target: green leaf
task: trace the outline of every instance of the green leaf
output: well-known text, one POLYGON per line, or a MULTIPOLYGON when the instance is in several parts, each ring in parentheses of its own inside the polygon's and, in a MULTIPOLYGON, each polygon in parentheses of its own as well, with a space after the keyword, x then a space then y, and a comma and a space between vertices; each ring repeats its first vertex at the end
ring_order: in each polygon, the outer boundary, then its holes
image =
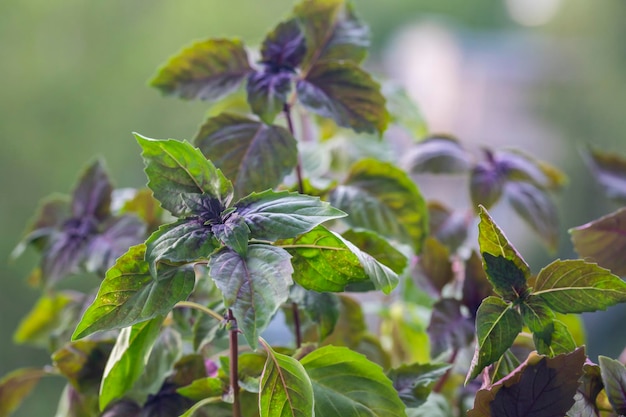
POLYGON ((326 346, 316 350, 304 357, 301 361, 312 382, 315 401, 315 415, 327 417, 343 417, 347 416, 362 417, 395 417, 406 416, 405 407, 391 381, 384 374, 379 366, 369 361, 362 355, 343 347, 326 346))
POLYGON ((135 134, 137 140, 143 150, 142 155, 146 166, 145 171, 149 180, 148 185, 153 191, 155 198, 161 202, 162 207, 171 212, 174 216, 184 217, 194 212, 188 205, 187 200, 192 200, 194 196, 205 195, 211 202, 212 211, 221 212, 222 208, 228 205, 233 195, 232 185, 214 165, 206 159, 202 152, 187 142, 182 142, 171 139, 167 140, 159 140, 151 139, 135 134))
POLYGON ((104 410, 108 404, 115 400, 120 399, 130 390, 135 382, 143 372, 154 343, 158 336, 163 320, 163 316, 157 316, 156 318, 122 329, 119 334, 115 345, 108 360, 100 387, 99 400, 100 410, 104 410))
POLYGON ((245 256, 249 240, 250 230, 243 217, 236 213, 231 213, 224 223, 214 225, 211 230, 221 242, 241 255, 245 256))
POLYGON ((303 68, 309 68, 317 63, 328 61, 351 61, 358 64, 365 58, 369 44, 369 30, 367 26, 358 20, 354 13, 352 5, 344 0, 304 0, 295 7, 294 14, 300 21, 304 28, 307 42, 307 53, 304 59, 303 68))
POLYGON ((533 338, 537 352, 551 357, 561 354, 572 352, 578 347, 572 336, 567 326, 562 322, 558 320, 554 320, 552 330, 533 334, 533 338))
POLYGON ((23 368, 11 372, 0 379, 0 417, 8 417, 15 411, 35 387, 39 381, 46 373, 43 369, 31 368, 23 368))
POLYGON ((177 389, 176 392, 195 401, 199 401, 206 398, 221 397, 228 388, 224 386, 224 381, 216 377, 207 377, 200 379, 194 380, 191 384, 177 389))
POLYGON ((598 356, 601 372, 601 376, 607 396, 615 412, 620 415, 626 414, 626 369, 622 363, 618 361, 605 356, 598 356))
POLYGON ((392 380, 393 385, 406 407, 414 408, 419 407, 425 403, 433 387, 438 380, 445 375, 447 371, 451 368, 451 365, 442 363, 420 364, 403 365, 398 368, 391 369, 386 375, 392 380))
POLYGON ((206 158, 210 159, 233 183, 236 197, 241 197, 255 191, 261 191, 278 186, 282 181, 297 165, 297 143, 289 131, 281 126, 269 125, 240 115, 229 113, 224 113, 208 119, 200 128, 193 141, 200 149, 206 158))
POLYGON ((311 320, 318 326, 319 336, 319 340, 322 341, 332 333, 339 318, 340 312, 340 300, 336 294, 325 292, 322 293, 314 291, 307 290, 298 285, 294 285, 291 290, 290 295, 291 300, 299 305, 297 306, 303 309, 311 320))
POLYGON ((345 290, 348 285, 366 282, 371 282, 376 289, 389 293, 398 284, 398 277, 394 272, 337 234, 320 225, 311 231, 295 238, 278 241, 278 245, 284 246, 293 257, 292 262, 294 269, 293 279, 300 285, 307 289, 322 292, 340 292, 345 290))
POLYGON ((480 251, 482 254, 487 253, 495 257, 501 256, 508 260, 513 262, 523 273, 526 280, 531 274, 530 269, 522 257, 508 240, 502 231, 490 216, 485 207, 480 207, 479 215, 480 219, 479 228, 479 239, 480 251))
POLYGON ((186 48, 173 57, 160 69, 155 77, 150 81, 150 85, 169 95, 173 95, 185 99, 216 100, 234 91, 240 83, 251 70, 246 51, 240 40, 210 39, 198 42, 186 48))
POLYGON ((469 372, 466 381, 466 383, 474 379, 487 366, 497 361, 504 353, 507 349, 511 347, 515 339, 522 329, 522 318, 512 305, 508 304, 501 299, 496 297, 490 296, 485 299, 477 311, 476 324, 476 331, 478 342, 469 372))
POLYGON ((332 332, 324 339, 323 344, 328 345, 345 346, 352 349, 356 349, 366 334, 367 326, 365 322, 365 317, 361 305, 353 299, 344 295, 338 295, 339 306, 339 313, 338 318, 332 332))
POLYGON ((506 377, 513 372, 521 364, 517 357, 510 348, 501 356, 501 358, 493 364, 493 368, 491 374, 491 383, 498 381, 506 377))
POLYGON ((623 255, 626 251, 626 208, 622 208, 617 211, 581 226, 569 230, 574 247, 580 256, 588 260, 595 262, 611 270, 614 274, 622 276, 626 275, 626 259, 623 255))
POLYGON ((425 201, 419 191, 417 187, 403 171, 391 164, 371 159, 365 159, 353 165, 348 176, 344 183, 333 190, 330 195, 331 203, 350 215, 344 220, 354 227, 359 227, 372 230, 384 236, 392 237, 411 244, 416 253, 421 253, 423 242, 428 233, 428 215, 425 201))
POLYGON ((369 74, 352 62, 342 61, 321 63, 315 66, 307 73, 305 78, 297 81, 296 88, 299 101, 304 107, 312 112, 324 117, 333 119, 340 126, 350 128, 357 132, 382 133, 386 128, 390 117, 385 106, 386 101, 380 90, 380 86, 369 74))
POLYGON ((214 237, 211 226, 205 225, 203 219, 193 218, 182 219, 170 224, 163 225, 146 240, 146 260, 150 265, 150 270, 155 275, 157 267, 161 262, 171 265, 189 263, 204 259, 208 259, 211 253, 221 245, 214 237))
POLYGON ((150 233, 157 229, 161 225, 162 221, 161 219, 163 212, 158 201, 153 196, 152 191, 148 188, 143 188, 136 190, 132 198, 124 202, 123 206, 120 210, 120 214, 134 214, 144 222, 147 226, 147 228, 150 233))
POLYGON ((469 155, 461 145, 458 140, 452 137, 443 135, 438 135, 427 138, 413 147, 405 158, 408 166, 408 172, 415 174, 427 173, 438 174, 453 174, 464 173, 469 170, 469 155))
POLYGON ((64 375, 78 392, 85 395, 92 395, 98 393, 99 388, 105 367, 114 345, 113 341, 107 340, 102 341, 80 340, 81 341, 72 342, 63 347, 52 354, 52 358, 54 365, 62 375, 64 375))
POLYGON ((72 305, 73 299, 68 293, 59 292, 57 293, 44 294, 37 302, 30 312, 21 321, 13 336, 14 343, 25 344, 27 343, 44 346, 48 346, 52 334, 61 321, 63 313, 68 305, 72 305))
POLYGON ((526 298, 528 290, 528 286, 526 281, 526 277, 523 270, 519 269, 515 262, 501 255, 495 256, 487 252, 482 252, 486 273, 488 278, 494 287, 494 291, 500 295, 504 299, 508 301, 513 301, 526 298))
POLYGON ((520 217, 522 217, 543 240, 550 250, 556 251, 558 245, 559 227, 559 220, 556 207, 547 192, 529 183, 517 182, 508 182, 505 187, 505 194, 510 204, 520 217))
POLYGON ((533 353, 513 373, 487 388, 479 390, 475 399, 474 408, 467 413, 467 417, 498 417, 502 416, 517 417, 543 417, 564 416, 574 403, 574 399, 578 386, 578 380, 583 373, 583 364, 586 358, 583 347, 568 354, 559 355, 553 358, 546 358, 533 353))
POLYGON ((555 317, 554 313, 542 299, 534 296, 531 296, 520 303, 520 312, 522 316, 524 325, 525 325, 534 333, 544 333, 551 334, 554 329, 554 323, 555 317))
POLYGON ((308 375, 302 365, 294 358, 274 352, 270 347, 266 346, 268 357, 261 377, 260 386, 259 410, 261 417, 314 417, 314 401, 312 385, 308 375))
POLYGON ((281 304, 288 300, 289 288, 293 282, 291 277, 293 270, 290 261, 291 256, 284 249, 266 245, 253 244, 248 247, 248 252, 245 258, 230 249, 223 249, 212 256, 209 261, 210 275, 222 293, 226 307, 231 308, 239 326, 251 347, 256 348, 258 335, 265 329, 281 304))
POLYGON ((245 220, 250 230, 250 237, 254 239, 273 241, 292 238, 298 235, 308 232, 318 225, 329 220, 345 217, 346 214, 318 198, 285 191, 279 192, 269 190, 259 193, 253 193, 235 203, 236 213, 245 220))
POLYGON ((176 303, 186 299, 193 289, 195 281, 194 271, 192 266, 174 267, 164 266, 157 270, 157 276, 153 277, 150 273, 148 262, 144 261, 145 253, 145 245, 138 245, 129 249, 107 273, 94 301, 85 312, 72 337, 73 340, 86 336, 97 331, 114 329, 126 327, 162 315, 166 315, 176 303))
POLYGON ((598 182, 603 189, 605 194, 611 199, 621 204, 626 203, 626 158, 613 152, 603 152, 590 148, 582 154, 585 161, 598 182))
POLYGON ((381 236, 377 233, 369 230, 359 229, 361 230, 350 229, 341 234, 343 238, 349 241, 356 246, 362 251, 370 255, 382 264, 388 267, 394 272, 398 274, 402 273, 406 267, 408 262, 407 257, 399 251, 386 239, 381 236))
POLYGON ((532 295, 542 298, 553 310, 562 313, 579 313, 603 310, 610 306, 626 301, 626 283, 606 269, 600 267, 596 264, 586 262, 582 260, 557 260, 541 270, 537 277, 532 295))

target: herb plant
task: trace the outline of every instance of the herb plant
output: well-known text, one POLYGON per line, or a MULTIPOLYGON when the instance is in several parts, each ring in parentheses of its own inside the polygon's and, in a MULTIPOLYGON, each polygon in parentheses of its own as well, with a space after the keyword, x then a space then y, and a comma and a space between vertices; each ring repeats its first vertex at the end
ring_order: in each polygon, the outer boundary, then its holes
MULTIPOLYGON (((168 96, 219 103, 191 142, 135 136, 145 163, 148 189, 114 191, 101 161, 92 162, 80 177, 69 200, 57 196, 45 201, 14 255, 32 245, 42 256, 30 279, 42 288, 42 297, 16 330, 15 341, 50 348, 53 363, 45 368, 18 369, 0 380, 0 417, 10 415, 44 375, 67 379, 56 416, 126 417, 163 416, 303 417, 392 416, 604 416, 625 414, 626 367, 617 360, 601 356, 597 366, 585 354, 579 318, 569 314, 596 311, 626 301, 626 284, 616 274, 625 275, 623 210, 571 231, 573 243, 584 259, 555 260, 535 275, 487 211, 503 197, 552 250, 557 247, 557 211, 550 195, 566 183, 561 171, 520 151, 484 149, 476 159, 456 139, 443 135, 426 135, 402 92, 379 84, 362 66, 368 47, 368 27, 356 17, 353 5, 341 0, 304 0, 264 38, 258 62, 251 62, 246 47, 237 39, 212 39, 194 43, 167 61, 150 83, 168 96), (472 207, 460 212, 425 199, 410 174, 467 173, 472 207), (82 271, 103 277, 96 294, 59 289, 59 281, 82 271), (402 159, 389 156, 387 127, 392 124, 416 138, 402 159), (465 238, 475 218, 479 224, 478 253, 465 238), (271 329, 290 330, 289 341, 279 339, 271 329), (364 292, 378 293, 374 301, 364 301, 364 292), (376 317, 374 327, 365 315, 376 317)), ((626 196, 626 161, 591 150, 586 155, 594 172, 612 197, 626 196)))

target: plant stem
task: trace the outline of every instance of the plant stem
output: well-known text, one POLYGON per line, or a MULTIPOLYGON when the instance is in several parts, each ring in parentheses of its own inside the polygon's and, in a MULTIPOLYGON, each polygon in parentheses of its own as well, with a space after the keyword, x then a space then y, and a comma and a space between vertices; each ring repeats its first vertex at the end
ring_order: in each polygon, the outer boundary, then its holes
POLYGON ((296 348, 300 348, 302 344, 302 340, 301 327, 299 313, 298 305, 296 302, 292 302, 292 309, 294 324, 294 331, 296 339, 296 348))
POLYGON ((196 309, 220 321, 224 320, 224 317, 218 313, 200 304, 194 302, 186 301, 181 301, 174 306, 177 308, 183 308, 183 307, 196 309))
MULTIPOLYGON (((432 392, 439 393, 443 388, 446 382, 450 375, 452 368, 451 368, 446 371, 446 372, 440 379, 435 386, 432 391, 432 392)), ((459 351, 458 349, 454 349, 450 358, 448 361, 449 364, 453 365, 456 360, 459 351)))
POLYGON ((231 309, 228 309, 227 318, 229 325, 229 339, 230 361, 230 382, 233 393, 233 417, 241 417, 241 407, 239 397, 238 370, 238 329, 237 322, 233 314, 231 309))
MULTIPOLYGON (((303 176, 302 167, 302 163, 300 154, 298 151, 297 157, 296 174, 297 178, 298 192, 303 195, 304 192, 303 176)), ((283 108, 283 112, 286 118, 287 122, 288 129, 291 135, 295 137, 295 132, 291 114, 291 106, 286 102, 283 108)))

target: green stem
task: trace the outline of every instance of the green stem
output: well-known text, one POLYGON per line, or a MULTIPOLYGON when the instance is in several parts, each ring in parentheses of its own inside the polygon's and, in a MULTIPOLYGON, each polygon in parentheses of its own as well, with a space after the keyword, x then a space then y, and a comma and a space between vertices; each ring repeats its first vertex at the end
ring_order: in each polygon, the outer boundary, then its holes
POLYGON ((177 308, 192 308, 200 311, 214 318, 219 321, 223 321, 224 317, 218 313, 200 304, 194 302, 186 301, 181 301, 174 306, 177 308))
POLYGON ((227 315, 227 319, 229 323, 229 340, 230 362, 230 381, 233 394, 233 417, 241 417, 241 408, 239 396, 238 371, 238 331, 237 322, 233 314, 231 309, 228 309, 227 315))

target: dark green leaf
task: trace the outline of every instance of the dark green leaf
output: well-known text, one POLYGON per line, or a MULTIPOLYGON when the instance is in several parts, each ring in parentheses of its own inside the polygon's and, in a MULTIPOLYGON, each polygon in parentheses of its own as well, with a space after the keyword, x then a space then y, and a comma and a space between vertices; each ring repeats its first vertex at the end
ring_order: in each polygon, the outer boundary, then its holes
POLYGON ((622 363, 618 361, 605 356, 599 356, 599 363, 601 371, 601 375, 605 390, 610 403, 617 414, 622 415, 626 414, 626 369, 622 363))
POLYGON ((301 29, 299 23, 295 18, 287 21, 279 23, 276 28, 269 33, 263 42, 261 50, 262 63, 272 72, 288 71, 290 72, 300 65, 306 53, 306 41, 301 29))
POLYGON ((251 71, 246 51, 242 42, 238 40, 216 39, 197 42, 184 49, 172 58, 160 69, 155 77, 150 81, 151 85, 166 94, 174 95, 186 99, 216 100, 234 91, 247 74, 251 71))
POLYGON ((533 338, 537 352, 548 356, 549 357, 553 357, 557 355, 571 352, 575 350, 577 346, 569 330, 565 324, 558 320, 554 320, 551 331, 548 330, 540 333, 534 333, 533 338))
POLYGON ((362 417, 397 417, 406 416, 405 408, 390 380, 385 375, 379 366, 369 361, 362 355, 343 347, 326 346, 316 350, 304 357, 301 361, 312 382, 315 399, 315 415, 327 417, 343 417, 347 416, 362 417))
POLYGON ((470 193, 473 206, 476 210, 479 206, 483 206, 488 209, 496 203, 501 197, 505 181, 505 173, 492 163, 488 162, 482 162, 474 166, 470 174, 470 193))
POLYGON ((209 201, 211 214, 219 214, 223 208, 228 205, 233 195, 232 184, 224 176, 200 151, 187 142, 182 142, 171 139, 167 140, 159 140, 151 139, 135 134, 137 140, 143 150, 142 155, 146 166, 145 171, 149 180, 148 185, 153 191, 155 198, 161 202, 162 207, 171 212, 174 216, 181 217, 196 213, 189 207, 188 201, 202 196, 209 201))
POLYGON ((500 380, 506 377, 513 372, 521 364, 517 357, 510 348, 501 356, 501 358, 493 364, 491 375, 491 382, 501 381, 500 380))
POLYGON ((558 247, 559 220, 556 207, 548 195, 547 192, 529 183, 517 182, 508 182, 505 187, 505 194, 514 210, 519 214, 544 241, 549 248, 554 251, 558 247))
POLYGON ((422 253, 418 260, 418 272, 425 277, 427 281, 427 286, 434 289, 434 292, 440 295, 443 287, 454 279, 454 273, 452 269, 452 264, 449 252, 447 248, 433 237, 429 237, 425 240, 422 253))
POLYGON ((260 390, 259 409, 261 417, 314 417, 314 404, 313 389, 308 374, 300 363, 294 358, 274 352, 269 346, 265 346, 268 353, 267 359, 260 382, 260 390))
POLYGON ((580 256, 593 262, 597 262, 602 266, 611 270, 614 274, 622 276, 626 275, 626 258, 623 253, 626 253, 626 208, 622 208, 614 212, 601 218, 581 226, 570 229, 571 239, 577 252, 580 256))
MULTIPOLYGON (((534 296, 531 296, 520 303, 520 312, 522 316, 525 327, 526 326, 534 333, 551 335, 554 330, 554 323, 555 317, 554 313, 542 299, 534 296)), ((550 344, 550 339, 547 339, 548 344, 550 344)))
POLYGON ((485 208, 481 206, 479 214, 480 219, 479 228, 479 239, 480 251, 482 254, 487 253, 495 257, 501 256, 510 261, 513 261, 517 268, 522 271, 526 280, 531 274, 530 269, 522 257, 508 240, 502 231, 490 216, 485 208))
POLYGON ((13 336, 14 342, 20 344, 33 344, 45 347, 50 343, 49 339, 54 330, 61 322, 63 312, 74 300, 69 293, 63 292, 57 292, 43 295, 27 315, 20 322, 13 336))
MULTIPOLYGON (((200 351, 215 339, 218 339, 226 334, 225 321, 219 321, 212 317, 205 314, 200 314, 197 318, 193 325, 193 346, 195 351, 200 351)), ((226 311, 222 300, 210 304, 208 307, 224 316, 225 316, 226 311)))
POLYGON ((201 127, 194 139, 194 143, 198 146, 206 158, 210 159, 233 182, 237 197, 245 196, 254 191, 261 191, 278 186, 283 178, 293 170, 297 163, 297 143, 289 131, 282 127, 262 123, 244 116, 228 113, 223 113, 215 117, 209 118, 201 127))
POLYGON ((178 393, 186 397, 195 401, 199 401, 206 398, 217 397, 221 397, 228 388, 224 386, 224 382, 220 378, 214 377, 208 377, 196 380, 195 380, 189 385, 177 389, 178 393))
POLYGON ((249 227, 246 223, 244 218, 237 213, 232 213, 223 224, 217 224, 212 227, 212 231, 221 242, 241 255, 245 256, 247 249, 250 231, 249 227))
POLYGON ((494 287, 495 292, 499 294, 504 299, 508 301, 513 301, 521 298, 525 298, 528 290, 528 286, 526 281, 526 277, 523 270, 519 269, 515 262, 501 255, 495 256, 487 252, 482 253, 485 266, 485 270, 488 278, 494 287))
POLYGON ((211 226, 205 225, 203 219, 193 218, 188 219, 182 219, 170 224, 163 225, 146 240, 146 261, 149 262, 151 271, 155 271, 160 262, 167 264, 176 264, 189 263, 203 259, 206 260, 216 248, 220 246, 218 241, 214 237, 212 231, 211 226))
POLYGON ((340 308, 340 301, 337 295, 332 293, 312 291, 305 289, 298 285, 292 287, 290 296, 293 301, 297 303, 299 307, 303 309, 312 321, 318 326, 319 336, 319 340, 323 341, 326 337, 332 333, 339 318, 340 308))
POLYGON ((260 117, 265 123, 270 124, 273 122, 277 114, 284 110, 292 86, 293 74, 289 72, 279 72, 275 73, 268 70, 252 72, 248 77, 246 88, 248 102, 252 111, 260 117))
POLYGON ((502 416, 517 417, 548 417, 563 416, 574 403, 574 398, 585 359, 584 349, 580 348, 573 352, 568 354, 559 355, 553 358, 546 358, 532 353, 526 361, 512 373, 487 389, 481 389, 477 394, 473 409, 468 412, 467 417, 498 417, 502 416))
POLYGON ((508 304, 501 299, 496 297, 490 296, 483 301, 477 312, 476 321, 476 333, 478 342, 467 379, 466 381, 470 381, 480 374, 485 367, 497 361, 504 353, 507 349, 511 347, 515 339, 522 329, 522 318, 512 305, 508 304))
POLYGON ((155 341, 159 334, 163 317, 158 315, 156 318, 122 329, 118 336, 116 343, 110 355, 104 372, 99 395, 99 405, 101 410, 105 409, 110 402, 120 399, 130 390, 137 379, 141 376, 155 341))
POLYGON ((262 240, 275 241, 279 239, 288 239, 310 231, 319 224, 329 220, 345 217, 346 214, 318 198, 285 191, 279 192, 269 190, 259 193, 253 193, 237 202, 235 206, 237 214, 245 219, 251 233, 251 238, 262 240))
POLYGON ((626 301, 626 283, 609 271, 595 264, 586 262, 582 260, 557 260, 541 270, 536 280, 533 292, 534 296, 540 297, 554 310, 561 313, 577 313, 603 310, 610 306, 626 301))
POLYGON ((431 346, 431 357, 436 357, 450 349, 457 350, 467 347, 473 341, 474 335, 474 325, 472 320, 461 313, 461 302, 455 299, 445 298, 436 302, 433 307, 429 325, 427 329, 431 346))
POLYGON ((406 407, 419 407, 425 403, 435 383, 450 369, 451 365, 447 364, 421 364, 403 365, 398 368, 391 369, 387 374, 406 407))
POLYGON ((174 365, 174 371, 169 380, 178 387, 189 385, 195 380, 207 377, 208 375, 205 359, 202 354, 188 354, 179 359, 174 365))
POLYGON ((427 173, 440 174, 450 174, 463 173, 469 170, 469 156, 460 144, 457 139, 448 136, 441 135, 430 137, 414 146, 406 158, 409 172, 413 174, 427 173))
POLYGON ((44 370, 35 368, 23 368, 14 371, 4 376, 0 380, 0 417, 8 417, 14 412, 35 387, 41 378, 46 374, 44 370))
POLYGON ((408 262, 406 256, 396 249, 389 241, 373 231, 361 229, 361 230, 350 229, 345 232, 341 236, 356 246, 362 251, 370 255, 382 264, 388 267, 394 272, 398 274, 402 273, 406 267, 408 262))
POLYGON ((352 349, 356 349, 365 335, 367 330, 367 326, 365 322, 365 317, 360 304, 353 299, 343 295, 338 295, 339 305, 339 316, 332 332, 324 339, 323 344, 328 345, 345 346, 352 349))
POLYGON ((168 313, 178 301, 185 300, 193 289, 195 280, 192 266, 174 267, 164 266, 157 270, 157 277, 151 277, 148 262, 144 261, 145 253, 145 245, 138 245, 129 249, 127 253, 118 259, 117 263, 108 271, 95 299, 84 314, 75 331, 72 338, 77 339, 97 331, 114 329, 126 327, 168 313))
POLYGON ((97 160, 91 164, 81 176, 77 185, 73 192, 72 201, 72 213, 74 217, 79 218, 92 217, 101 221, 110 215, 110 209, 112 186, 103 164, 102 160, 97 160))
POLYGON ((602 152, 591 148, 583 152, 583 156, 599 184, 603 188, 605 193, 609 198, 621 203, 626 203, 626 158, 613 152, 602 152))
POLYGON ((493 294, 493 288, 487 277, 483 267, 481 259, 475 251, 472 251, 470 258, 465 262, 465 274, 463 284, 463 295, 462 302, 470 311, 471 316, 475 317, 478 309, 483 299, 493 294))
POLYGON ((211 277, 223 295, 226 307, 232 309, 238 324, 251 347, 256 347, 258 336, 267 326, 281 304, 288 300, 289 288, 293 282, 291 277, 293 270, 290 261, 291 256, 284 249, 266 245, 253 244, 249 246, 246 258, 229 249, 224 249, 211 256, 209 263, 211 277))
POLYGON ((386 129, 389 118, 385 105, 385 99, 380 90, 380 86, 370 75, 355 64, 347 61, 338 61, 336 62, 328 62, 314 66, 306 75, 304 79, 298 80, 296 87, 298 98, 302 105, 309 110, 323 117, 331 118, 340 126, 350 128, 357 132, 381 133, 386 129))
POLYGON ((304 27, 307 43, 307 53, 303 64, 303 68, 309 68, 317 63, 328 61, 340 61, 347 60, 359 63, 365 58, 369 44, 369 30, 367 26, 358 20, 354 13, 352 5, 344 0, 304 0, 294 8, 294 14, 300 21, 304 27))
POLYGON ((113 341, 100 341, 83 340, 70 343, 52 354, 52 359, 55 366, 69 381, 72 385, 79 393, 88 395, 97 394, 106 364, 109 356, 114 346, 113 341))
POLYGON ((375 231, 384 236, 392 237, 411 244, 416 254, 421 251, 424 240, 428 233, 428 214, 425 202, 417 187, 404 172, 391 164, 382 162, 372 159, 365 159, 352 166, 348 177, 343 184, 334 189, 330 195, 331 204, 346 212, 350 215, 345 220, 354 227, 360 227, 375 231))

